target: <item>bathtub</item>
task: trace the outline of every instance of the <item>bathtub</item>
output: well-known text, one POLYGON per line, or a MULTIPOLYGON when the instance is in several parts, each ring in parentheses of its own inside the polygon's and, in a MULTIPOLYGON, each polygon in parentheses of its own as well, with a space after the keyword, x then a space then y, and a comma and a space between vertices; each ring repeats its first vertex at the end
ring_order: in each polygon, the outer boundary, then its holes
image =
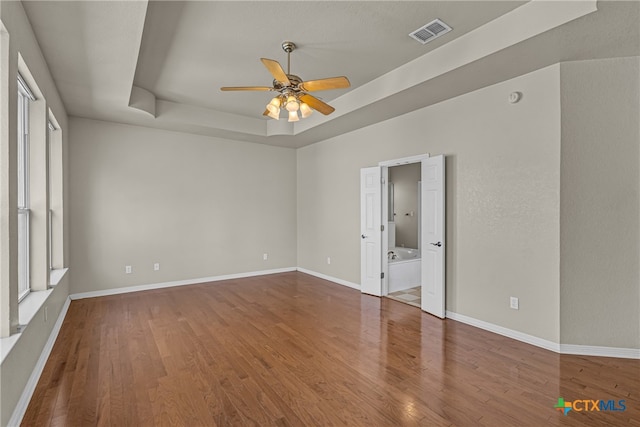
POLYGON ((421 282, 421 258, 419 250, 410 248, 397 247, 388 249, 393 252, 397 257, 393 259, 388 259, 388 272, 389 276, 388 285, 388 292, 390 293, 419 286, 421 282))

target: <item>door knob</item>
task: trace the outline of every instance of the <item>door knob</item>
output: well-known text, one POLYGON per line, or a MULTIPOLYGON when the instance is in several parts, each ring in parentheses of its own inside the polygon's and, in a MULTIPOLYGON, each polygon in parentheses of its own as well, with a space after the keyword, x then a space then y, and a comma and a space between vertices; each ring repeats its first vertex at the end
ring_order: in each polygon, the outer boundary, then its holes
POLYGON ((363 239, 367 238, 367 235, 366 237, 363 233, 361 236, 362 240, 363 239))
POLYGON ((442 245, 442 243, 440 242, 436 242, 438 243, 429 243, 434 246, 441 247, 442 245))

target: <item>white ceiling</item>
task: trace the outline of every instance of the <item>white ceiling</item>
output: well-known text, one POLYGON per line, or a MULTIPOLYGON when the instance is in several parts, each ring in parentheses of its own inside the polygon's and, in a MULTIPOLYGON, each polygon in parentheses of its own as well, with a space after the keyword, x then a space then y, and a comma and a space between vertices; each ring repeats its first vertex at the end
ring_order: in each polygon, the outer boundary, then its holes
POLYGON ((313 1, 198 1, 194 2, 98 1, 85 2, 27 1, 23 3, 69 115, 122 122, 275 145, 298 147, 386 119, 561 61, 640 55, 639 2, 599 2, 595 11, 592 1, 547 2, 477 1, 399 1, 387 2, 343 1, 335 2, 313 1), (325 118, 318 113, 294 125, 265 119, 261 114, 272 94, 265 92, 220 92, 219 86, 271 85, 271 77, 258 58, 265 57, 277 60, 286 68, 286 55, 279 46, 285 40, 296 42, 298 49, 292 53, 291 72, 307 80, 346 74, 353 87, 316 94, 337 108, 334 114, 325 118), (408 33, 438 17, 454 29, 431 44, 422 45, 408 37, 408 33))

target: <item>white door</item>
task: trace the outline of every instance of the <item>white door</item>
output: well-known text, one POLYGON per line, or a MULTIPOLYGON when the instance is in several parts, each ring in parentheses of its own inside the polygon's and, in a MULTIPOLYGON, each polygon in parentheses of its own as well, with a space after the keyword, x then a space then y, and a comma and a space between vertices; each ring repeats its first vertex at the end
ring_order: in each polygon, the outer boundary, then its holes
POLYGON ((382 241, 381 220, 381 167, 361 168, 361 234, 360 238, 361 244, 361 292, 374 295, 381 296, 381 267, 382 263, 381 259, 381 245, 382 241))
POLYGON ((445 169, 444 156, 440 155, 422 160, 421 170, 422 174, 422 198, 421 202, 422 216, 422 229, 421 244, 422 268, 421 309, 440 318, 445 318, 445 243, 444 239, 445 223, 445 169))

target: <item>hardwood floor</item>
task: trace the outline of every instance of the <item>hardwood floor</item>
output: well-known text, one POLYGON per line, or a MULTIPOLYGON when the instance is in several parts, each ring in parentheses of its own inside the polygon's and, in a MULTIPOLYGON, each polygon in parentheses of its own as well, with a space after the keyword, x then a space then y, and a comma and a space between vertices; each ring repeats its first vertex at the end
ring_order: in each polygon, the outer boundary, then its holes
POLYGON ((408 305, 385 298, 377 298, 301 273, 296 272, 73 301, 22 423, 27 426, 154 426, 271 426, 335 425, 364 426, 424 425, 429 426, 539 426, 548 425, 587 426, 640 425, 640 361, 593 357, 563 356, 450 320, 442 321, 408 305), (566 416, 554 408, 560 396, 567 400, 625 400, 626 411, 570 411, 566 416))

